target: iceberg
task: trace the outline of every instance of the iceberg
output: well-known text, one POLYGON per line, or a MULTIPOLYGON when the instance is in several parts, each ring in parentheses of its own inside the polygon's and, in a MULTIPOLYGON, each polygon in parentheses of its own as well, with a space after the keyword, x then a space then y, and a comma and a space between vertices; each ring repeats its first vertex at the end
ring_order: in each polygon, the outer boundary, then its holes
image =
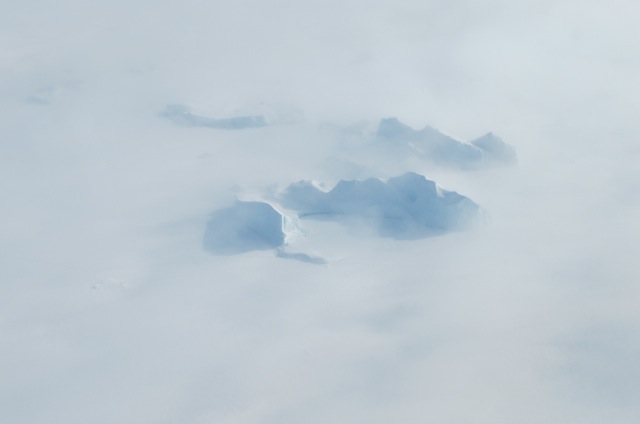
POLYGON ((403 239, 419 238, 451 231, 468 229, 483 220, 483 212, 479 205, 468 198, 455 192, 441 189, 437 184, 421 175, 411 172, 385 181, 375 178, 364 180, 340 181, 331 191, 325 191, 310 181, 303 181, 290 185, 280 196, 280 202, 284 207, 298 211, 300 218, 328 219, 350 223, 356 218, 374 227, 381 236, 403 239))
POLYGON ((470 144, 479 148, 483 151, 485 160, 487 162, 492 162, 499 164, 511 165, 517 163, 517 155, 514 147, 511 146, 506 143, 499 137, 490 132, 470 142, 470 144))
POLYGON ((277 125, 285 125, 296 124, 304 121, 304 112, 295 106, 284 103, 258 102, 260 103, 245 106, 235 110, 235 114, 243 116, 259 116, 263 118, 266 125, 270 126, 277 125))
POLYGON ((514 148, 506 144, 502 139, 490 133, 469 143, 458 140, 441 132, 434 128, 428 126, 420 130, 416 130, 404 124, 395 118, 387 118, 380 121, 376 134, 376 141, 381 144, 393 150, 399 150, 405 153, 413 154, 439 165, 464 169, 472 169, 491 165, 514 164, 516 156, 514 148))
POLYGON ((285 217, 269 204, 264 202, 250 201, 236 201, 234 206, 213 212, 207 224, 203 240, 203 248, 207 251, 221 255, 229 255, 243 253, 256 250, 265 250, 277 248, 284 245, 286 236, 285 231, 285 217))
POLYGON ((265 117, 261 115, 249 115, 237 116, 226 118, 212 118, 194 114, 189 107, 177 104, 178 105, 170 105, 159 115, 169 119, 173 122, 178 125, 196 127, 204 127, 229 130, 237 130, 241 129, 263 127, 267 125, 265 117))

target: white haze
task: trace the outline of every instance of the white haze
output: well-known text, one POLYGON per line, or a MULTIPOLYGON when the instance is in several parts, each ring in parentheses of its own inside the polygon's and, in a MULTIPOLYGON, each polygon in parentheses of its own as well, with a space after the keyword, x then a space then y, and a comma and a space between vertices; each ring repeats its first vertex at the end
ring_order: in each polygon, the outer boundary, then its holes
POLYGON ((640 105, 638 3, 633 1, 316 1, 296 2, 247 0, 232 2, 4 2, 0 10, 0 421, 10 423, 379 423, 402 422, 473 423, 635 423, 640 415, 640 323, 639 300, 640 178, 637 112, 640 105), (470 172, 436 171, 413 162, 413 169, 478 202, 492 215, 489 227, 411 242, 353 234, 337 224, 308 222, 305 250, 331 259, 323 266, 276 258, 271 251, 216 257, 201 250, 207 214, 233 203, 234 195, 310 178, 332 184, 345 175, 393 177, 395 168, 357 170, 335 160, 345 153, 319 123, 349 124, 394 116, 418 129, 428 124, 467 141, 491 130, 518 149, 518 167, 470 172), (219 115, 260 103, 293 105, 306 113, 304 124, 232 132, 176 126, 158 116, 167 104, 185 103, 219 115))

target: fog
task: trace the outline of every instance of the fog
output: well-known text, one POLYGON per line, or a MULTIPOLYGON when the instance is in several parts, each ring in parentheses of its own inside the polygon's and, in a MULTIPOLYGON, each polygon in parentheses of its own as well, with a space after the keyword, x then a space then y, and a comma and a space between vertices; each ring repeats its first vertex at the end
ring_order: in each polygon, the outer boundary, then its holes
POLYGON ((637 254, 640 235, 640 151, 636 113, 640 97, 638 2, 520 1, 262 1, 247 0, 227 4, 219 2, 26 2, 0 5, 0 421, 11 423, 386 423, 390 422, 491 423, 635 423, 640 415, 640 326, 637 254), (483 206, 491 222, 476 229, 414 240, 389 239, 333 222, 303 220, 301 235, 286 255, 268 250, 221 256, 203 250, 203 237, 210 213, 233 206, 236 198, 261 196, 300 180, 316 180, 331 187, 341 179, 388 178, 415 171, 483 206), (364 155, 366 140, 347 131, 352 127, 371 129, 385 117, 395 117, 416 129, 429 125, 467 142, 492 130, 518 151, 518 165, 468 171, 433 167, 419 159, 364 155), (186 104, 203 116, 225 118, 265 109, 302 112, 299 122, 236 130, 177 125, 161 113, 172 104, 186 104), (323 260, 312 263, 285 258, 299 253, 323 260))

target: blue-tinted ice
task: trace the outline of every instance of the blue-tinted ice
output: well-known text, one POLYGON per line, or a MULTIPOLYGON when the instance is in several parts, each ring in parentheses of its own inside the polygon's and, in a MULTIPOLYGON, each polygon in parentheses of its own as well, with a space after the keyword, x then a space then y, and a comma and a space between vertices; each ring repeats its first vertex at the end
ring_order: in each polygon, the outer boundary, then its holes
POLYGON ((300 218, 312 218, 327 219, 348 222, 354 218, 358 218, 375 227, 381 236, 406 239, 424 237, 450 231, 470 228, 482 219, 483 211, 478 205, 468 198, 455 192, 443 190, 432 181, 417 173, 409 173, 384 181, 374 178, 361 181, 340 181, 330 192, 323 191, 310 182, 303 181, 290 185, 282 195, 280 200, 283 206, 298 211, 300 218))
POLYGON ((255 250, 263 250, 276 248, 282 246, 285 240, 285 234, 283 228, 283 216, 270 205, 262 202, 251 202, 237 201, 233 207, 222 209, 214 212, 209 219, 204 236, 203 245, 204 249, 213 253, 225 255, 242 253, 255 250))

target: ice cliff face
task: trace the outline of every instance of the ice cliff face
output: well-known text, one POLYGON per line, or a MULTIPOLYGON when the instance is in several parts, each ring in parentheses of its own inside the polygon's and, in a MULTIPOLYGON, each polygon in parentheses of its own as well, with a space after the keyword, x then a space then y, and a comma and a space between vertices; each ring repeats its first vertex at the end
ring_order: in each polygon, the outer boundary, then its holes
POLYGON ((482 216, 481 208, 468 198, 457 193, 440 189, 435 183, 416 173, 409 173, 384 181, 373 178, 362 181, 341 181, 330 191, 324 191, 309 182, 301 182, 290 185, 282 194, 280 200, 284 207, 297 210, 301 218, 316 218, 346 221, 356 218, 361 219, 375 227, 381 236, 400 238, 418 238, 447 231, 465 229, 474 225, 482 216))
POLYGON ((284 217, 269 204, 261 202, 251 202, 237 201, 233 207, 218 210, 212 214, 207 224, 204 236, 203 245, 204 249, 213 253, 225 255, 242 253, 255 250, 263 250, 277 248, 285 243, 284 217))
POLYGON ((433 128, 428 126, 421 130, 416 130, 402 123, 395 118, 381 119, 376 135, 376 142, 392 150, 398 150, 413 154, 439 165, 463 169, 472 169, 491 165, 508 164, 514 164, 516 159, 515 150, 498 137, 490 133, 470 143, 466 143, 444 134, 433 128))

